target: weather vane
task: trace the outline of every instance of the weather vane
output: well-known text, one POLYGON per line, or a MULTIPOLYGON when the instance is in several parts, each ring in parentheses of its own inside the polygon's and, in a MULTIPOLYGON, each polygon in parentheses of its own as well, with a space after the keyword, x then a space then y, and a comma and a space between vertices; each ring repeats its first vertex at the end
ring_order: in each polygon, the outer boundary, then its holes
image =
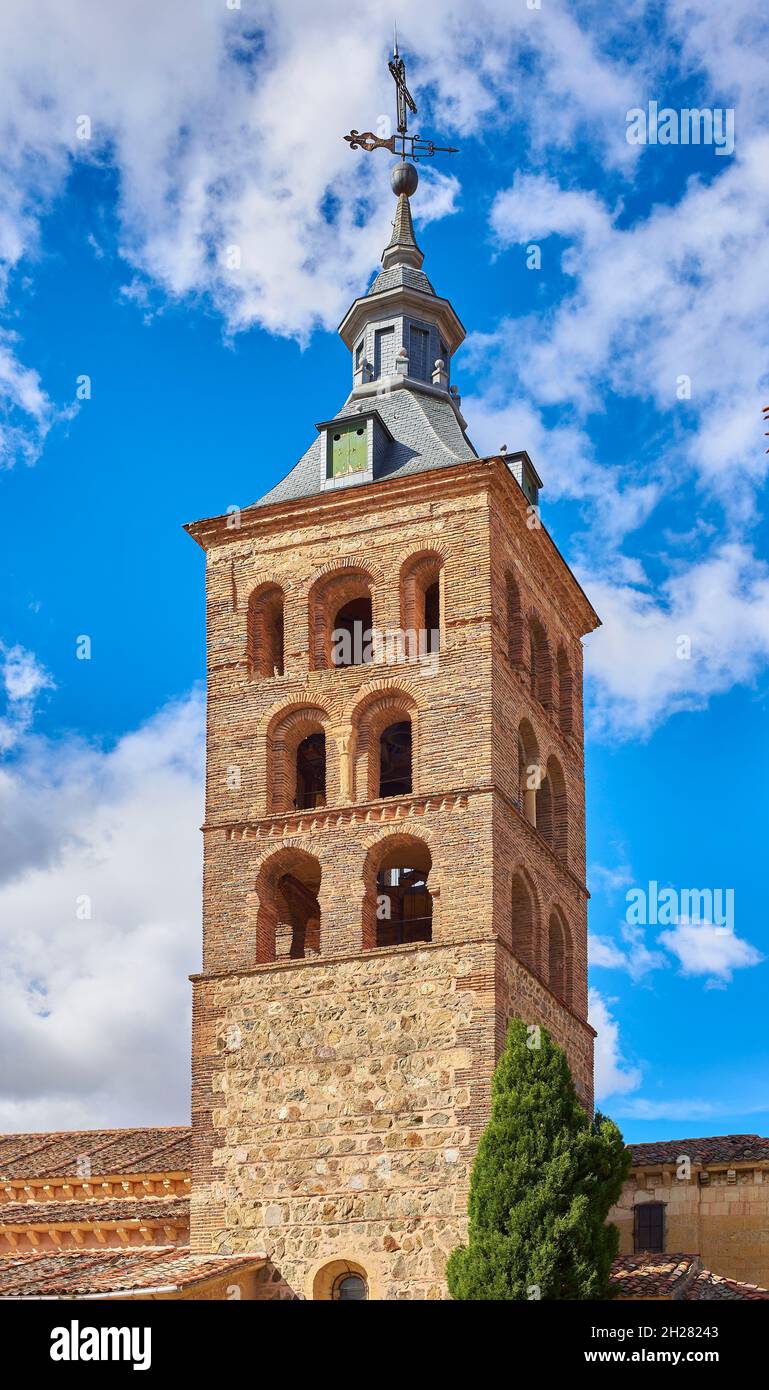
POLYGON ((416 114, 417 106, 406 84, 405 63, 398 50, 396 30, 393 57, 387 64, 396 86, 397 106, 397 132, 388 139, 380 138, 371 131, 359 132, 354 129, 343 137, 349 144, 351 149, 361 148, 369 152, 379 148, 388 150, 393 154, 399 154, 402 161, 408 157, 417 163, 419 158, 430 157, 439 152, 456 153, 456 148, 436 146, 433 141, 423 139, 418 134, 408 134, 408 113, 416 114))

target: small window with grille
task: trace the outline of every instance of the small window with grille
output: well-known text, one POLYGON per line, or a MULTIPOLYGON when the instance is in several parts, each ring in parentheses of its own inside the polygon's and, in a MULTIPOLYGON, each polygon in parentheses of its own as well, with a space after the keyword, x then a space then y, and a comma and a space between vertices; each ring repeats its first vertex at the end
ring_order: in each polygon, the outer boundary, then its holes
POLYGON ((636 1253, 643 1251, 660 1252, 664 1251, 664 1218, 665 1208, 663 1203, 653 1202, 644 1202, 635 1207, 634 1218, 634 1248, 636 1253))

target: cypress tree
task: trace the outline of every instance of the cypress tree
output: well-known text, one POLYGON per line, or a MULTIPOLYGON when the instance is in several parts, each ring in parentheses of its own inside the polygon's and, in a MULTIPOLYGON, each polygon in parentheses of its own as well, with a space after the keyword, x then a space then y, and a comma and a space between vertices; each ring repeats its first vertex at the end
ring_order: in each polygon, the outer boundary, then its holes
POLYGON ((618 1198, 632 1161, 615 1123, 597 1112, 592 1122, 579 1102, 564 1052, 543 1029, 530 1029, 516 1018, 510 1024, 504 1050, 493 1075, 491 1118, 478 1146, 471 1177, 469 1201, 469 1244, 455 1248, 448 1261, 447 1274, 450 1294, 456 1300, 603 1299, 610 1297, 609 1278, 618 1243, 618 1230, 605 1222, 610 1207, 618 1198))

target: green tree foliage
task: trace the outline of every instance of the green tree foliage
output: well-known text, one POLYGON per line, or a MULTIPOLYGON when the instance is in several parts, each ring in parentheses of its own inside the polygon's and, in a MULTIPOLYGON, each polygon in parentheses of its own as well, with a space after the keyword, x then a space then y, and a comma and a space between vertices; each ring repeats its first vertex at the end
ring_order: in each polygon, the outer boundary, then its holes
POLYGON ((514 1019, 510 1024, 505 1048, 493 1076, 491 1118, 478 1147, 471 1178, 469 1202, 469 1244, 455 1249, 448 1260, 447 1275, 451 1295, 456 1300, 603 1299, 610 1297, 609 1274, 618 1246, 618 1229, 605 1223, 609 1209, 618 1197, 632 1160, 615 1123, 597 1112, 592 1123, 578 1100, 565 1055, 546 1032, 514 1019))

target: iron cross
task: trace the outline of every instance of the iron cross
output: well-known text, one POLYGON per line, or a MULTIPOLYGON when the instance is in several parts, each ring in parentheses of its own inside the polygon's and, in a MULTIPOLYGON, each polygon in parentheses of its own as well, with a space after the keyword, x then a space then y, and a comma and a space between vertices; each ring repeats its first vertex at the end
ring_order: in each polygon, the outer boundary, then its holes
POLYGON ((417 106, 406 84, 405 63, 398 50, 396 35, 393 57, 388 62, 388 67, 396 86, 397 112, 397 133, 386 139, 379 137, 371 131, 360 132, 355 129, 343 137, 349 144, 351 149, 361 148, 369 152, 379 148, 387 149, 393 154, 399 154, 402 160, 408 156, 417 163, 420 157, 432 157, 436 152, 454 153, 458 151, 453 147, 439 147, 429 140, 424 140, 418 135, 408 133, 408 112, 416 114, 417 106))

